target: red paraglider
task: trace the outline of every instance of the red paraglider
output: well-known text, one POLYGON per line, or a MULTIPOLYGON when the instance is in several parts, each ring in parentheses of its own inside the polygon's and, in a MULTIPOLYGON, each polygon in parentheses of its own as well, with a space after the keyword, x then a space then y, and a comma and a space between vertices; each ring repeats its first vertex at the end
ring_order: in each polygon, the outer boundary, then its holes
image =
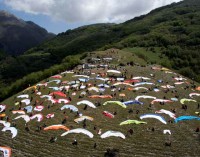
POLYGON ((103 111, 103 113, 101 113, 110 118, 114 118, 114 115, 110 113, 107 111, 103 111))

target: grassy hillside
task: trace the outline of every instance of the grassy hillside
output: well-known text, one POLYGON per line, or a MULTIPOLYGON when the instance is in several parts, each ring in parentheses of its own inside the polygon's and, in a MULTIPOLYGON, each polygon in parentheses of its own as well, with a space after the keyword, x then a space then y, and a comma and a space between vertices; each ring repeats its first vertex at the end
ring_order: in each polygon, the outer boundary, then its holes
POLYGON ((197 0, 184 0, 184 1, 159 8, 152 11, 149 14, 140 16, 121 24, 98 24, 81 27, 73 30, 69 30, 60 34, 53 39, 37 47, 31 49, 24 54, 18 57, 8 57, 0 62, 0 85, 2 90, 12 82, 32 72, 46 69, 55 64, 61 63, 63 58, 67 56, 90 51, 99 50, 103 50, 114 47, 120 49, 133 50, 141 57, 150 63, 154 63, 161 64, 197 81, 200 81, 200 57, 199 53, 200 43, 200 34, 199 30, 200 24, 200 2, 197 0), (152 55, 155 59, 151 58, 152 55))
MULTIPOLYGON (((63 90, 67 98, 71 97, 71 104, 77 107, 82 115, 94 117, 94 121, 86 121, 86 129, 94 134, 94 139, 82 134, 69 134, 64 137, 59 136, 66 131, 60 130, 54 130, 46 131, 42 130, 38 131, 38 126, 42 127, 62 123, 66 116, 68 120, 63 124, 71 129, 80 128, 84 127, 83 122, 75 123, 73 119, 77 118, 77 114, 68 110, 59 110, 65 103, 57 104, 53 104, 45 98, 41 98, 35 93, 40 92, 43 96, 55 91, 48 87, 55 87, 68 86, 63 82, 76 80, 80 77, 72 77, 76 74, 85 74, 88 70, 82 70, 80 65, 73 69, 75 74, 68 73, 64 74, 60 74, 64 69, 58 73, 62 76, 61 80, 63 84, 57 84, 54 82, 48 83, 47 87, 43 86, 37 88, 38 91, 34 93, 33 89, 22 91, 6 100, 1 103, 7 105, 6 112, 10 122, 13 123, 18 130, 18 136, 12 140, 10 132, 1 132, 0 141, 1 145, 10 147, 13 153, 12 157, 22 157, 43 156, 50 157, 55 156, 64 157, 83 156, 94 157, 107 156, 113 156, 110 154, 116 154, 115 156, 131 157, 134 156, 174 156, 199 156, 200 142, 200 133, 195 131, 199 125, 199 121, 192 120, 190 121, 183 121, 175 124, 173 119, 164 114, 158 114, 166 118, 167 124, 162 123, 156 119, 142 119, 148 124, 138 125, 126 125, 120 126, 119 124, 123 121, 130 119, 140 120, 141 115, 154 112, 161 109, 171 110, 175 110, 176 117, 184 115, 199 116, 194 113, 199 110, 197 108, 200 97, 195 96, 192 98, 198 102, 184 102, 188 106, 187 110, 182 109, 182 105, 179 101, 183 98, 190 98, 188 94, 196 92, 193 85, 198 86, 200 85, 187 78, 183 84, 177 85, 172 89, 166 89, 160 86, 170 85, 173 86, 176 81, 174 78, 179 76, 179 74, 167 70, 161 70, 160 65, 147 65, 146 61, 129 52, 117 50, 109 50, 90 53, 82 62, 91 61, 91 58, 96 58, 112 57, 113 61, 109 65, 112 69, 116 67, 116 70, 120 70, 127 80, 133 77, 141 76, 150 78, 147 82, 155 83, 155 85, 142 85, 150 90, 139 89, 141 90, 129 90, 130 85, 123 85, 117 86, 116 91, 113 93, 109 87, 102 94, 116 95, 111 99, 89 98, 89 94, 79 97, 82 92, 87 89, 78 90, 70 88, 69 92, 63 90), (30 106, 43 105, 44 109, 40 112, 33 111, 27 115, 40 113, 44 115, 44 118, 40 123, 35 120, 31 120, 27 125, 30 131, 25 130, 25 123, 23 119, 13 120, 19 114, 12 114, 10 110, 18 110, 21 105, 23 109, 26 105, 23 103, 19 106, 14 103, 24 100, 16 97, 22 94, 28 94, 31 101, 30 106), (129 105, 126 109, 114 104, 103 106, 102 104, 108 100, 127 101, 135 98, 140 95, 149 95, 157 97, 159 99, 169 99, 177 97, 178 101, 163 104, 157 103, 150 105, 152 99, 139 99, 144 105, 129 105), (118 137, 112 137, 101 139, 97 133, 100 128, 104 134, 108 130, 119 131, 126 135, 126 139, 122 139, 118 137), (86 105, 75 105, 82 100, 88 100, 94 103, 98 107, 84 109, 86 105), (108 118, 101 113, 104 111, 108 111, 113 114, 115 112, 117 113, 113 119, 108 118), (54 113, 55 117, 49 120, 45 117, 48 113, 54 113), (163 134, 164 129, 171 129, 172 135, 163 134), (52 137, 57 137, 57 141, 53 143, 49 142, 52 137), (75 138, 78 142, 77 146, 71 145, 75 138), (171 141, 171 146, 165 146, 165 143, 171 141), (128 133, 129 128, 133 130, 133 134, 128 133), (152 70, 152 67, 157 67, 157 70, 152 70), (160 89, 155 93, 154 88, 160 89), (123 93, 126 97, 119 97, 123 93), (170 119, 174 123, 169 123, 170 119), (96 142, 96 148, 93 147, 96 142), (158 82, 161 78, 162 82, 158 82), (74 91, 77 95, 73 95, 74 91), (119 87, 121 88, 119 92, 119 87)), ((95 78, 98 73, 106 72, 108 68, 92 68, 90 78, 95 78)), ((82 85, 90 84, 97 87, 104 81, 92 79, 82 85)), ((41 83, 49 82, 56 79, 51 77, 38 82, 41 83)), ((90 95, 101 94, 91 90, 90 95)), ((118 81, 107 83, 111 86, 118 81)), ((64 98, 59 96, 55 95, 55 99, 64 98)), ((104 77, 111 77, 114 75, 108 75, 104 77)), ((97 64, 106 64, 102 62, 97 64)))

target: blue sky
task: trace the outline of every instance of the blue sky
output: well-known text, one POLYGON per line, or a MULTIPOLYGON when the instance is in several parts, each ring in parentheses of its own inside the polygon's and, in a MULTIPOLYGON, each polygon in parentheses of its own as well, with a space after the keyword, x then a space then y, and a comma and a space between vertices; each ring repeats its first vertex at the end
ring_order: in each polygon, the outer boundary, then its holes
POLYGON ((75 28, 81 26, 96 23, 120 23, 140 15, 145 14, 155 8, 169 4, 173 2, 178 2, 182 0, 0 0, 0 10, 5 10, 26 21, 32 21, 37 24, 46 29, 50 32, 57 33, 65 32, 66 30, 75 28))
POLYGON ((64 32, 69 29, 75 28, 79 26, 81 26, 81 24, 77 23, 66 24, 68 23, 60 20, 58 21, 53 20, 50 16, 39 14, 41 15, 30 14, 22 11, 18 11, 13 9, 10 7, 6 6, 3 2, 3 0, 0 0, 0 10, 4 10, 9 12, 22 19, 26 21, 32 21, 37 24, 46 29, 48 30, 46 31, 52 32, 56 34, 62 32, 64 32))

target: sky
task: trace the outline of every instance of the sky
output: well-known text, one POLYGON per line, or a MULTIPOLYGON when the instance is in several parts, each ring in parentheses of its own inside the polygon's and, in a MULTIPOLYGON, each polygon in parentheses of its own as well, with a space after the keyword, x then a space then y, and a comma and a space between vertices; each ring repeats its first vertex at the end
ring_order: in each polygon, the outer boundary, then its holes
POLYGON ((0 10, 5 10, 26 21, 32 21, 37 24, 44 28, 48 31, 56 34, 67 31, 65 30, 76 28, 85 25, 97 23, 121 23, 128 20, 141 15, 146 14, 152 10, 159 7, 170 4, 174 2, 178 2, 182 0, 0 0, 0 10))

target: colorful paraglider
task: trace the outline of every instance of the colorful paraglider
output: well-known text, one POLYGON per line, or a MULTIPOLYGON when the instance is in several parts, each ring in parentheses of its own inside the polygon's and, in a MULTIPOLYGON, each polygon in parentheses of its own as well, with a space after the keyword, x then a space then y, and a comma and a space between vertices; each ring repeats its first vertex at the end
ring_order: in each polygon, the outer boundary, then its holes
POLYGON ((200 117, 194 116, 181 116, 175 119, 175 123, 178 123, 179 121, 190 120, 200 120, 200 117))
POLYGON ((26 114, 25 111, 21 110, 13 110, 12 113, 15 114, 26 114))
POLYGON ((143 105, 144 103, 137 100, 132 100, 128 101, 122 103, 124 104, 127 105, 132 105, 136 104, 139 105, 143 105))
POLYGON ((54 117, 55 116, 54 113, 50 113, 52 114, 47 114, 46 117, 48 119, 50 119, 54 117))
POLYGON ((41 114, 36 114, 30 117, 31 121, 32 120, 36 118, 37 118, 37 121, 40 122, 43 120, 43 115, 41 114))
POLYGON ((87 116, 82 116, 80 117, 75 119, 74 121, 77 123, 82 122, 80 121, 88 120, 92 121, 95 120, 91 117, 87 116))
POLYGON ((7 147, 4 147, 0 146, 0 151, 2 151, 4 156, 2 157, 11 157, 12 153, 11 152, 11 148, 7 147))
POLYGON ((127 120, 120 123, 120 125, 134 124, 147 124, 147 122, 135 120, 127 120))
POLYGON ((198 101, 191 99, 187 99, 185 98, 180 100, 181 104, 185 104, 185 102, 196 102, 198 101))
POLYGON ((102 114, 110 118, 114 118, 114 115, 107 111, 103 111, 102 114))
POLYGON ((110 95, 91 95, 93 96, 89 96, 89 98, 111 98, 109 99, 114 98, 110 95))
POLYGON ((163 109, 162 109, 158 111, 155 111, 155 113, 163 113, 168 115, 172 118, 175 119, 176 117, 176 115, 170 111, 163 109))
POLYGON ((119 101, 108 101, 106 102, 102 105, 114 104, 118 105, 124 108, 128 107, 127 106, 121 102, 119 101))
POLYGON ((38 111, 39 112, 43 110, 44 108, 44 106, 40 105, 36 106, 34 109, 34 111, 38 111))
POLYGON ((62 97, 66 97, 66 94, 62 93, 64 92, 56 91, 58 92, 53 92, 49 94, 50 96, 57 95, 62 97))
POLYGON ((68 131, 70 129, 65 126, 60 124, 57 125, 52 125, 44 128, 45 131, 50 130, 64 130, 68 131))

